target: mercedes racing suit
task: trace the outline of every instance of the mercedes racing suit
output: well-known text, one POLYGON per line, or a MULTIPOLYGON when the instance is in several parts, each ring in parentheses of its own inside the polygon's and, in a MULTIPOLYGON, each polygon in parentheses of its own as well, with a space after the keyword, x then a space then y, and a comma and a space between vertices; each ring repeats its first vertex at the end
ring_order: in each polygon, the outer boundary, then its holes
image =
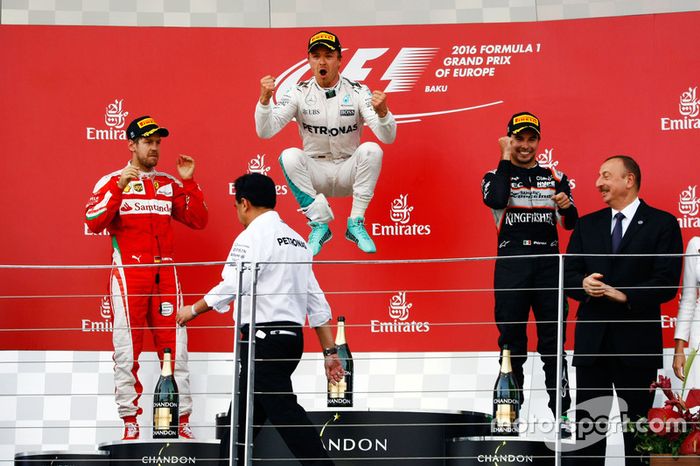
POLYGON ((286 149, 280 156, 280 163, 294 196, 302 207, 308 206, 319 192, 330 197, 342 197, 351 195, 367 203, 371 200, 380 173, 383 152, 379 145, 373 142, 360 143, 363 125, 367 124, 382 143, 391 144, 396 138, 396 123, 390 111, 381 119, 371 105, 372 94, 366 85, 341 77, 333 88, 327 89, 320 87, 314 78, 301 82, 289 90, 275 106, 258 103, 255 112, 256 129, 258 136, 265 139, 272 137, 295 117, 303 145, 303 151, 297 148, 286 149))
MULTIPOLYGON (((497 170, 486 173, 482 181, 482 191, 484 203, 491 208, 498 232, 498 256, 513 256, 551 254, 559 254, 557 223, 569 230, 574 228, 578 217, 566 175, 554 169, 537 165, 532 168, 519 167, 506 160, 500 160, 497 170), (561 192, 566 193, 572 205, 566 209, 558 209, 551 196, 561 192)), ((555 412, 556 395, 557 309, 558 265, 557 257, 500 259, 496 261, 494 276, 495 302, 495 318, 499 331, 499 347, 506 345, 511 349, 513 372, 522 390, 524 382, 523 366, 527 355, 527 323, 531 307, 535 316, 538 342, 537 349, 543 362, 550 409, 555 412)), ((564 358, 562 385, 562 414, 570 407, 566 361, 564 358)), ((564 301, 565 319, 568 309, 564 301)))
POLYGON ((86 208, 86 224, 92 232, 98 233, 106 229, 111 233, 113 249, 113 267, 110 280, 114 348, 116 399, 120 417, 135 416, 142 412, 138 400, 142 392, 142 386, 138 379, 139 356, 143 348, 143 328, 151 328, 160 361, 165 348, 171 348, 174 355, 174 374, 180 393, 180 415, 189 415, 192 409, 187 362, 187 337, 185 328, 175 325, 175 313, 182 304, 182 297, 175 267, 166 265, 173 262, 173 239, 172 218, 194 229, 203 229, 209 217, 201 189, 193 179, 181 181, 163 172, 142 172, 139 180, 132 180, 123 191, 116 185, 122 173, 118 170, 103 177, 97 182, 86 208), (153 264, 153 267, 121 267, 121 265, 153 264))

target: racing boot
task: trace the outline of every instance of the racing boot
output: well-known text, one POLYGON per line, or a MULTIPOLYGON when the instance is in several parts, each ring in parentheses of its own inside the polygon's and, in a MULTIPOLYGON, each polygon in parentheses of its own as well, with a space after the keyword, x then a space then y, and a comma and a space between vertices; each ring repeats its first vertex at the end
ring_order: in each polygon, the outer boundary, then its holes
POLYGON ((328 241, 332 238, 332 234, 327 224, 320 222, 309 222, 309 226, 311 226, 312 230, 309 236, 308 244, 314 256, 319 253, 324 243, 328 241))
POLYGON ((122 440, 135 440, 139 439, 140 435, 140 430, 139 425, 135 417, 131 418, 124 418, 124 432, 122 440))
POLYGON ((179 417, 179 427, 178 432, 180 438, 191 439, 196 439, 189 423, 189 415, 184 415, 179 417))
POLYGON ((376 252, 376 247, 372 239, 367 232, 364 225, 364 217, 347 218, 347 229, 345 235, 346 239, 355 243, 363 252, 370 253, 376 252))

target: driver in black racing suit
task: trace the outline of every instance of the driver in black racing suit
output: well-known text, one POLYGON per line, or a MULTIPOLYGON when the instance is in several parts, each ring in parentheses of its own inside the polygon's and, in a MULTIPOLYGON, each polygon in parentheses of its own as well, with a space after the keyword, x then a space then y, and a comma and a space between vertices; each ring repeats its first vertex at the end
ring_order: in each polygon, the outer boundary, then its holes
MULTIPOLYGON (((500 138, 501 159, 496 170, 486 173, 482 181, 483 202, 492 209, 498 233, 498 256, 521 256, 559 253, 557 223, 569 230, 574 229, 578 216, 566 175, 553 168, 541 167, 536 159, 540 136, 539 118, 525 111, 512 116, 508 124, 508 136, 500 138)), ((508 346, 511 351, 513 372, 520 388, 524 386, 523 366, 527 357, 527 338, 526 327, 531 307, 535 316, 538 342, 537 348, 543 363, 550 410, 555 414, 556 398, 557 306, 558 264, 556 257, 496 259, 494 278, 495 300, 495 318, 499 331, 499 347, 508 346)), ((562 380, 562 415, 570 408, 567 368, 564 357, 562 380)), ((521 405, 525 399, 521 390, 521 405)), ((568 310, 565 300, 565 318, 568 310)), ((568 419, 564 416, 562 420, 568 424, 568 419)))

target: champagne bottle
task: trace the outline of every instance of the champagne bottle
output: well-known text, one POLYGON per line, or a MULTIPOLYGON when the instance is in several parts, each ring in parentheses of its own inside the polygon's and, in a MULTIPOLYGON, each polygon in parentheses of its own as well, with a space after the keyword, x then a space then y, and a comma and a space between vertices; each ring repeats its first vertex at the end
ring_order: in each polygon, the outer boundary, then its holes
POLYGON ((179 409, 179 397, 177 385, 172 372, 171 357, 171 352, 170 348, 165 348, 164 353, 161 374, 154 390, 153 415, 153 438, 156 439, 164 438, 169 439, 178 437, 179 409))
POLYGON ((519 416, 520 404, 520 390, 513 374, 512 369, 510 355, 510 350, 504 344, 501 356, 501 364, 500 371, 495 383, 493 394, 493 420, 491 426, 492 435, 518 435, 518 431, 517 420, 519 416))
POLYGON ((336 384, 328 383, 327 407, 353 407, 353 374, 354 366, 351 353, 345 337, 345 316, 338 316, 337 332, 335 342, 337 350, 337 355, 341 362, 344 370, 344 377, 336 384))

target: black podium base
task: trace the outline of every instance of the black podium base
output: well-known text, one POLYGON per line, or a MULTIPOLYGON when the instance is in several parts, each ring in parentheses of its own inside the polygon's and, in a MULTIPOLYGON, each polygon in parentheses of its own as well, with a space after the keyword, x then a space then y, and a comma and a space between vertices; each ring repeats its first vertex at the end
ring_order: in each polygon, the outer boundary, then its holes
POLYGON ((504 466, 525 464, 541 466, 553 466, 555 453, 553 449, 553 444, 549 442, 528 440, 517 436, 504 436, 502 437, 477 437, 455 438, 447 442, 447 450, 448 458, 444 465, 449 466, 493 465, 504 466))
MULTIPOLYGON (((411 466, 445 466, 446 439, 456 437, 484 435, 489 432, 489 418, 486 414, 473 412, 416 412, 384 411, 340 411, 318 411, 308 412, 309 418, 319 431, 323 444, 331 458, 338 460, 337 464, 344 466, 392 465, 411 466)), ((253 454, 254 464, 268 466, 299 466, 275 429, 268 422, 255 440, 253 454)), ((223 433, 222 424, 228 424, 227 416, 217 416, 217 437, 221 438, 223 433)))
POLYGON ((110 457, 107 452, 76 453, 67 451, 46 451, 42 452, 33 452, 19 453, 15 455, 14 466, 88 466, 108 464, 106 460, 110 457))
POLYGON ((155 465, 164 464, 192 464, 210 466, 218 466, 219 440, 206 441, 198 440, 172 439, 174 440, 143 440, 117 441, 100 444, 99 449, 108 453, 109 466, 132 466, 136 464, 151 464, 155 465))

